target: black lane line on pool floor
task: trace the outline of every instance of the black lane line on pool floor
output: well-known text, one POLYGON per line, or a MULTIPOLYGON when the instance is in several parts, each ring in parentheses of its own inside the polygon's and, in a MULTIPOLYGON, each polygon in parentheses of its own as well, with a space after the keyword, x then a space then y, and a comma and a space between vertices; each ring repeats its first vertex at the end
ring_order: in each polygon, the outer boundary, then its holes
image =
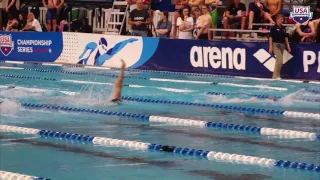
POLYGON ((17 143, 28 144, 34 146, 44 147, 57 149, 62 151, 75 153, 76 154, 81 154, 91 156, 122 161, 124 161, 132 163, 146 163, 146 165, 152 165, 162 167, 164 168, 169 167, 167 168, 178 166, 175 161, 159 161, 147 160, 143 158, 137 157, 122 157, 118 155, 112 155, 111 153, 92 151, 90 151, 83 148, 71 146, 57 144, 49 142, 38 141, 29 139, 23 139, 13 138, 5 136, 0 136, 0 140, 7 140, 13 143, 17 143))
POLYGON ((252 174, 254 173, 248 174, 223 174, 217 171, 205 170, 190 170, 192 171, 188 171, 188 173, 193 175, 197 175, 210 178, 210 179, 219 180, 262 180, 271 178, 271 176, 269 176, 261 174, 252 174))
POLYGON ((284 145, 277 144, 269 142, 260 142, 249 140, 250 139, 240 138, 228 137, 220 136, 205 134, 197 132, 193 132, 182 130, 171 129, 167 129, 159 127, 146 125, 140 125, 125 123, 117 123, 106 121, 100 123, 107 125, 114 125, 125 126, 128 128, 133 128, 147 130, 154 130, 167 133, 187 135, 191 137, 197 137, 211 139, 226 141, 234 142, 238 142, 248 144, 263 146, 268 147, 281 149, 285 149, 302 152, 320 152, 315 150, 311 150, 307 148, 299 147, 295 147, 284 145))

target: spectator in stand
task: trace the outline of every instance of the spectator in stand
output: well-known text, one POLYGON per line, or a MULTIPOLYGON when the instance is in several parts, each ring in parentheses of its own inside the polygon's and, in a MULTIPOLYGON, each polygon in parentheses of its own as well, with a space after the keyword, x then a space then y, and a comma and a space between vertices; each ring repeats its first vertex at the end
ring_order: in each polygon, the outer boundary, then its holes
POLYGON ((19 31, 23 29, 25 27, 26 23, 26 19, 24 14, 22 13, 19 14, 18 25, 18 29, 19 31))
POLYGON ((173 38, 177 38, 177 19, 181 16, 183 8, 187 6, 188 5, 188 1, 190 0, 174 0, 175 6, 174 20, 173 23, 174 24, 173 31, 173 38))
POLYGON ((317 0, 317 3, 315 11, 313 13, 313 19, 317 19, 320 18, 320 0, 317 0))
POLYGON ((296 29, 293 34, 292 37, 291 41, 294 42, 298 43, 301 42, 305 42, 308 38, 310 42, 312 42, 316 41, 317 37, 319 34, 319 25, 320 19, 316 19, 318 20, 309 21, 302 24, 296 24, 296 29))
POLYGON ((282 2, 281 0, 266 0, 265 3, 269 10, 270 10, 270 14, 273 19, 275 19, 276 15, 280 13, 282 2))
MULTIPOLYGON (((227 9, 225 13, 225 17, 223 19, 223 23, 224 29, 234 29, 239 27, 240 26, 241 26, 241 30, 244 30, 246 21, 246 8, 245 4, 240 2, 240 0, 234 0, 234 4, 233 2, 227 9)), ((234 36, 235 38, 235 33, 233 32, 229 32, 233 38, 234 36)))
POLYGON ((4 30, 3 29, 3 23, 5 23, 3 19, 4 19, 4 14, 6 6, 6 0, 0 0, 0 31, 4 30))
POLYGON ((209 28, 210 28, 212 24, 212 20, 211 16, 209 12, 209 7, 206 5, 202 5, 201 10, 202 8, 202 15, 197 19, 195 31, 195 39, 209 40, 208 39, 209 28))
POLYGON ((18 21, 17 19, 12 17, 12 15, 8 15, 8 22, 6 27, 6 31, 16 31, 14 30, 18 29, 18 21))
POLYGON ((36 19, 35 18, 34 14, 30 12, 27 17, 27 22, 26 26, 20 31, 29 31, 42 32, 42 28, 38 20, 36 19))
POLYGON ((56 32, 57 28, 57 10, 64 4, 64 0, 57 0, 56 2, 52 0, 46 0, 42 0, 43 5, 47 8, 46 21, 47 19, 47 28, 48 32, 56 32), (47 1, 47 3, 45 2, 47 1))
POLYGON ((193 12, 194 18, 193 16, 194 24, 196 24, 197 20, 201 15, 201 9, 200 8, 196 8, 193 12))
MULTIPOLYGON (((217 8, 220 2, 220 0, 205 0, 205 5, 208 5, 210 8, 211 13, 212 25, 211 27, 214 29, 218 28, 217 27, 218 17, 218 13, 217 8)), ((213 32, 208 32, 208 36, 209 40, 212 40, 214 36, 215 38, 216 32, 217 31, 211 31, 213 32)))
MULTIPOLYGON (((183 10, 181 17, 180 16, 177 20, 177 25, 179 28, 179 39, 192 39, 192 33, 194 29, 194 21, 192 17, 191 17, 189 12, 189 8, 185 7, 183 10)), ((199 14, 200 16, 200 13, 199 14)))
POLYGON ((143 1, 141 0, 137 0, 136 2, 137 8, 131 11, 129 17, 128 21, 129 25, 132 25, 132 35, 137 36, 147 36, 147 25, 151 23, 151 20, 149 12, 145 9, 143 7, 143 1))
POLYGON ((17 1, 15 0, 7 0, 6 11, 8 14, 9 15, 10 15, 14 18, 18 19, 18 14, 19 16, 17 6, 17 1))
POLYGON ((204 0, 189 0, 188 4, 191 8, 191 11, 193 11, 197 8, 201 7, 201 6, 204 2, 204 0))
POLYGON ((250 3, 249 6, 249 24, 248 29, 252 29, 253 27, 253 23, 263 23, 265 18, 267 20, 271 23, 274 24, 276 23, 272 20, 269 9, 264 5, 259 1, 261 0, 254 0, 254 2, 250 3))
MULTIPOLYGON (((137 0, 126 0, 128 5, 130 6, 130 12, 135 9, 137 8, 136 1, 137 0)), ((144 9, 148 9, 149 1, 150 0, 143 0, 143 7, 144 9)))
POLYGON ((172 23, 168 20, 169 14, 167 11, 165 11, 161 13, 161 19, 158 23, 157 25, 157 29, 156 31, 158 35, 158 37, 163 38, 168 38, 170 37, 170 33, 172 28, 172 23))
POLYGON ((275 79, 280 79, 280 74, 283 62, 283 53, 285 48, 287 48, 287 49, 290 54, 291 50, 288 39, 288 35, 284 26, 283 25, 284 17, 282 14, 278 14, 276 17, 276 22, 275 26, 271 27, 270 31, 269 46, 269 52, 271 55, 273 51, 276 56, 276 61, 272 78, 275 79))

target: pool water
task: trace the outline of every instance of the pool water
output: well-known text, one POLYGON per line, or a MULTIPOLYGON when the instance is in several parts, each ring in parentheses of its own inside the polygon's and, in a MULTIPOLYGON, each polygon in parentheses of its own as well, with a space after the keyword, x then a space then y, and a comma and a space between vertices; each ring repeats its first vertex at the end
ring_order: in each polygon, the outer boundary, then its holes
MULTIPOLYGON (((244 155, 316 164, 320 164, 320 150, 319 141, 306 138, 286 138, 274 135, 264 135, 244 132, 201 127, 183 126, 165 123, 157 123, 144 121, 118 116, 107 116, 90 113, 60 111, 41 109, 24 108, 20 103, 52 104, 62 106, 103 110, 149 115, 238 124, 281 129, 320 133, 320 119, 303 117, 301 118, 267 114, 254 114, 230 111, 210 107, 155 103, 149 103, 145 101, 123 101, 120 106, 108 102, 112 96, 118 70, 89 69, 63 66, 59 67, 28 64, 19 65, 2 63, 0 67, 1 81, 0 85, 1 115, 1 125, 6 125, 33 128, 144 142, 244 155), (38 79, 22 78, 22 77, 39 77, 38 79), (7 89, 8 86, 15 86, 15 89, 7 89), (14 78, 7 75, 16 75, 14 78)), ((13 172, 60 180, 64 179, 99 180, 113 179, 148 180, 175 180, 179 179, 192 180, 212 179, 219 180, 246 180, 283 179, 298 180, 305 179, 320 180, 320 172, 311 171, 233 163, 156 151, 139 151, 125 148, 100 146, 70 141, 9 132, 0 132, 0 170, 13 172)), ((195 76, 180 74, 126 71, 122 96, 129 97, 224 105, 286 111, 295 111, 311 113, 320 113, 320 89, 318 84, 275 81, 266 81, 225 77, 195 76), (249 100, 254 95, 282 96, 278 101, 259 98, 251 102, 239 102, 239 100, 249 100), (177 82, 159 81, 159 79, 167 79, 184 80, 184 82, 177 82), (229 93, 226 95, 215 95, 206 92, 229 93), (202 84, 198 82, 215 82, 219 84, 202 84), (155 82, 149 78, 159 78, 155 82)))

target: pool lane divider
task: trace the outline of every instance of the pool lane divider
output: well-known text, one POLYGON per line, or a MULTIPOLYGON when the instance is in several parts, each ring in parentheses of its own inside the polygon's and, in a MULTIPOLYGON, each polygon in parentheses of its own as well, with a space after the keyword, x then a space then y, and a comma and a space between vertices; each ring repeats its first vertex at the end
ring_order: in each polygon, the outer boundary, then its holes
MULTIPOLYGON (((225 83, 221 82, 217 83, 218 82, 201 81, 183 80, 172 79, 154 78, 147 78, 136 76, 124 76, 124 78, 129 79, 138 79, 154 81, 163 82, 174 82, 179 83, 198 84, 218 85, 236 87, 252 88, 267 89, 268 89, 280 91, 286 91, 289 89, 285 88, 277 87, 273 87, 265 85, 250 85, 231 83, 225 83)), ((42 72, 61 73, 79 75, 85 75, 92 74, 94 73, 82 72, 78 72, 62 71, 52 70, 32 69, 35 71, 42 72)), ((42 79, 38 77, 18 76, 19 75, 2 74, 1 76, 12 78, 18 78, 37 79, 42 79)), ((119 75, 103 74, 99 74, 97 75, 102 75, 106 77, 117 78, 118 76, 119 75)), ((27 70, 31 68, 23 68, 27 70)))
MULTIPOLYGON (((223 75, 211 74, 193 73, 179 72, 167 71, 147 70, 137 69, 133 69, 127 68, 126 71, 137 72, 141 72, 158 73, 165 74, 184 75, 188 76, 207 77, 230 78, 243 79, 262 81, 275 81, 297 83, 307 83, 320 84, 320 82, 318 81, 304 80, 296 80, 284 79, 276 80, 269 78, 261 78, 251 77, 237 76, 223 75)), ((115 70, 121 70, 118 68, 113 68, 97 66, 79 65, 66 64, 50 63, 33 62, 13 61, 4 61, 5 63, 12 64, 31 64, 35 65, 52 66, 60 66, 81 68, 94 69, 115 70)))
POLYGON ((313 118, 320 119, 320 114, 318 113, 310 113, 291 111, 285 111, 268 109, 252 108, 243 107, 239 106, 222 105, 216 104, 198 103, 179 101, 163 100, 159 100, 148 98, 144 98, 128 97, 124 96, 123 95, 122 100, 126 101, 130 101, 146 103, 163 104, 179 105, 188 106, 193 106, 210 108, 227 110, 228 111, 232 111, 248 113, 253 114, 277 115, 292 117, 313 118))
POLYGON ((180 154, 188 156, 200 157, 205 158, 209 160, 216 160, 226 162, 256 165, 270 167, 276 167, 296 169, 304 170, 320 173, 320 165, 303 163, 293 161, 270 159, 244 155, 227 153, 188 148, 174 146, 168 145, 164 145, 152 143, 127 140, 110 138, 104 137, 97 137, 72 133, 62 132, 47 130, 42 130, 38 129, 4 125, 0 125, 0 131, 5 132, 10 132, 28 134, 37 135, 44 138, 53 138, 66 140, 77 141, 81 143, 106 146, 127 148, 144 151, 167 152, 167 153, 180 154))
MULTIPOLYGON (((268 95, 256 94, 240 93, 230 93, 214 92, 206 92, 207 95, 219 95, 217 96, 221 95, 225 96, 232 95, 245 95, 258 98, 261 99, 268 99, 272 97, 277 97, 275 98, 280 99, 284 97, 282 96, 278 96, 268 95)), ((312 98, 297 98, 297 100, 307 101, 312 102, 320 102, 320 99, 312 98)))
POLYGON ((5 171, 0 170, 0 179, 3 180, 49 180, 51 179, 44 178, 33 176, 22 174, 16 173, 5 171))
POLYGON ((44 89, 34 88, 30 88, 15 86, 6 86, 0 85, 0 89, 11 89, 11 88, 16 90, 20 90, 30 92, 38 93, 49 92, 53 92, 57 91, 70 96, 73 96, 79 93, 75 92, 68 91, 54 90, 44 89), (15 88, 12 88, 13 87, 15 88))
POLYGON ((159 123, 167 123, 173 125, 187 126, 192 127, 209 128, 213 129, 229 131, 231 130, 236 131, 240 131, 248 133, 256 133, 262 135, 277 135, 283 138, 290 138, 288 139, 297 138, 304 138, 309 139, 313 141, 320 140, 320 132, 319 134, 308 132, 287 130, 283 129, 278 129, 245 125, 226 123, 215 122, 201 121, 203 120, 184 119, 171 117, 157 116, 122 112, 117 112, 101 110, 82 108, 77 108, 64 106, 52 105, 41 104, 25 103, 21 103, 22 106, 27 108, 36 109, 58 110, 62 111, 71 112, 87 113, 104 115, 111 116, 125 117, 126 118, 159 123))

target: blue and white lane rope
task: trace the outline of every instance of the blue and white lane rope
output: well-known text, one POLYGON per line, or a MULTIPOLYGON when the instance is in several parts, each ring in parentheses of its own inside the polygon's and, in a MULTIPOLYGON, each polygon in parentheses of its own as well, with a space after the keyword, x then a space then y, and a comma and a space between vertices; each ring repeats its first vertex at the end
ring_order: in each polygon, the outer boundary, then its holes
POLYGON ((63 106, 51 105, 41 104, 25 103, 21 103, 21 105, 27 108, 37 109, 41 109, 58 110, 70 112, 80 112, 112 116, 126 117, 127 118, 159 123, 166 123, 174 125, 179 125, 184 126, 195 127, 210 128, 222 130, 229 130, 240 131, 250 133, 255 133, 263 135, 277 135, 283 138, 305 138, 309 139, 313 141, 317 139, 320 140, 320 134, 313 133, 300 131, 294 131, 290 130, 269 128, 263 127, 259 127, 247 125, 232 124, 216 122, 209 122, 200 120, 186 119, 177 118, 171 117, 157 116, 120 112, 116 112, 101 110, 90 109, 82 108, 78 108, 63 106))
MULTIPOLYGON (((275 87, 264 85, 250 85, 231 83, 221 83, 205 81, 201 81, 183 80, 172 79, 154 78, 147 78, 135 76, 126 76, 123 78, 134 79, 140 79, 153 81, 166 82, 186 83, 191 84, 203 84, 228 86, 235 87, 254 88, 264 89, 268 89, 280 91, 285 91, 289 90, 287 88, 275 87)), ((57 80, 53 78, 51 79, 39 77, 33 77, 17 75, 4 74, 0 74, 0 76, 2 76, 12 78, 23 78, 32 79, 51 80, 55 81, 57 80)), ((117 75, 103 75, 109 77, 116 78, 119 76, 117 75)), ((70 72, 66 74, 82 74, 82 72, 70 72)), ((43 72, 57 72, 59 71, 51 70, 43 70, 43 72)), ((73 80, 60 80, 63 81, 73 82, 73 80)), ((87 72, 83 72, 83 75, 87 74, 87 72)), ((68 71, 64 71, 62 72, 66 72, 68 71)), ((98 83, 100 82, 95 82, 98 83)))
MULTIPOLYGON (((294 80, 286 79, 276 80, 268 78, 261 78, 251 77, 237 76, 223 75, 211 74, 191 73, 180 72, 164 71, 151 70, 131 69, 126 69, 126 71, 137 72, 142 72, 159 73, 166 74, 183 75, 190 76, 213 77, 228 78, 232 78, 245 79, 263 81, 278 81, 296 83, 307 83, 320 84, 320 82, 319 81, 301 80, 294 80)), ((5 63, 12 64, 34 64, 48 66, 63 66, 70 67, 85 68, 94 69, 121 70, 118 68, 101 67, 95 66, 73 65, 69 64, 46 63, 36 62, 32 62, 14 61, 5 61, 5 63)))
MULTIPOLYGON (((17 86, 14 86, 15 91, 16 90, 20 90, 28 92, 38 93, 51 92, 55 92, 55 90, 44 89, 36 88, 29 88, 17 86)), ((67 95, 72 96, 73 96, 79 93, 75 92, 69 91, 60 91, 59 89, 59 93, 60 92, 67 95)), ((0 89, 6 89, 10 88, 10 86, 6 86, 0 85, 0 89)))
POLYGON ((0 179, 3 180, 49 180, 51 179, 44 178, 33 176, 22 174, 16 173, 5 171, 0 170, 0 179))
MULTIPOLYGON (((273 97, 277 98, 278 99, 284 98, 281 96, 265 95, 260 94, 256 94, 240 93, 230 93, 214 92, 206 92, 207 95, 219 95, 217 96, 221 95, 225 96, 232 95, 237 95, 242 94, 240 95, 245 95, 258 98, 261 99, 267 99, 273 97)), ((300 97, 295 99, 299 100, 313 102, 320 102, 320 99, 312 98, 300 97)))
POLYGON ((293 161, 280 160, 263 158, 252 156, 248 156, 237 154, 233 154, 220 152, 201 150, 165 145, 156 144, 144 142, 132 141, 128 140, 116 139, 104 137, 96 137, 87 135, 83 135, 71 133, 53 131, 28 128, 14 126, 0 125, 0 131, 5 132, 10 132, 36 135, 47 138, 57 138, 67 140, 71 140, 80 142, 85 143, 91 143, 97 145, 128 148, 145 151, 148 150, 152 150, 185 155, 207 158, 209 160, 217 160, 227 162, 234 162, 244 164, 248 164, 271 167, 279 167, 297 169, 306 170, 316 172, 320 172, 320 165, 301 163, 293 161))
POLYGON ((147 98, 141 98, 129 97, 123 96, 122 99, 126 101, 132 101, 146 103, 166 104, 179 105, 192 106, 205 107, 219 109, 224 109, 224 110, 241 112, 257 114, 276 115, 281 115, 285 116, 294 117, 313 118, 320 119, 320 114, 318 113, 308 113, 292 111, 285 111, 266 109, 254 108, 250 108, 237 106, 221 105, 215 104, 199 103, 187 102, 179 101, 163 100, 159 100, 147 98))

